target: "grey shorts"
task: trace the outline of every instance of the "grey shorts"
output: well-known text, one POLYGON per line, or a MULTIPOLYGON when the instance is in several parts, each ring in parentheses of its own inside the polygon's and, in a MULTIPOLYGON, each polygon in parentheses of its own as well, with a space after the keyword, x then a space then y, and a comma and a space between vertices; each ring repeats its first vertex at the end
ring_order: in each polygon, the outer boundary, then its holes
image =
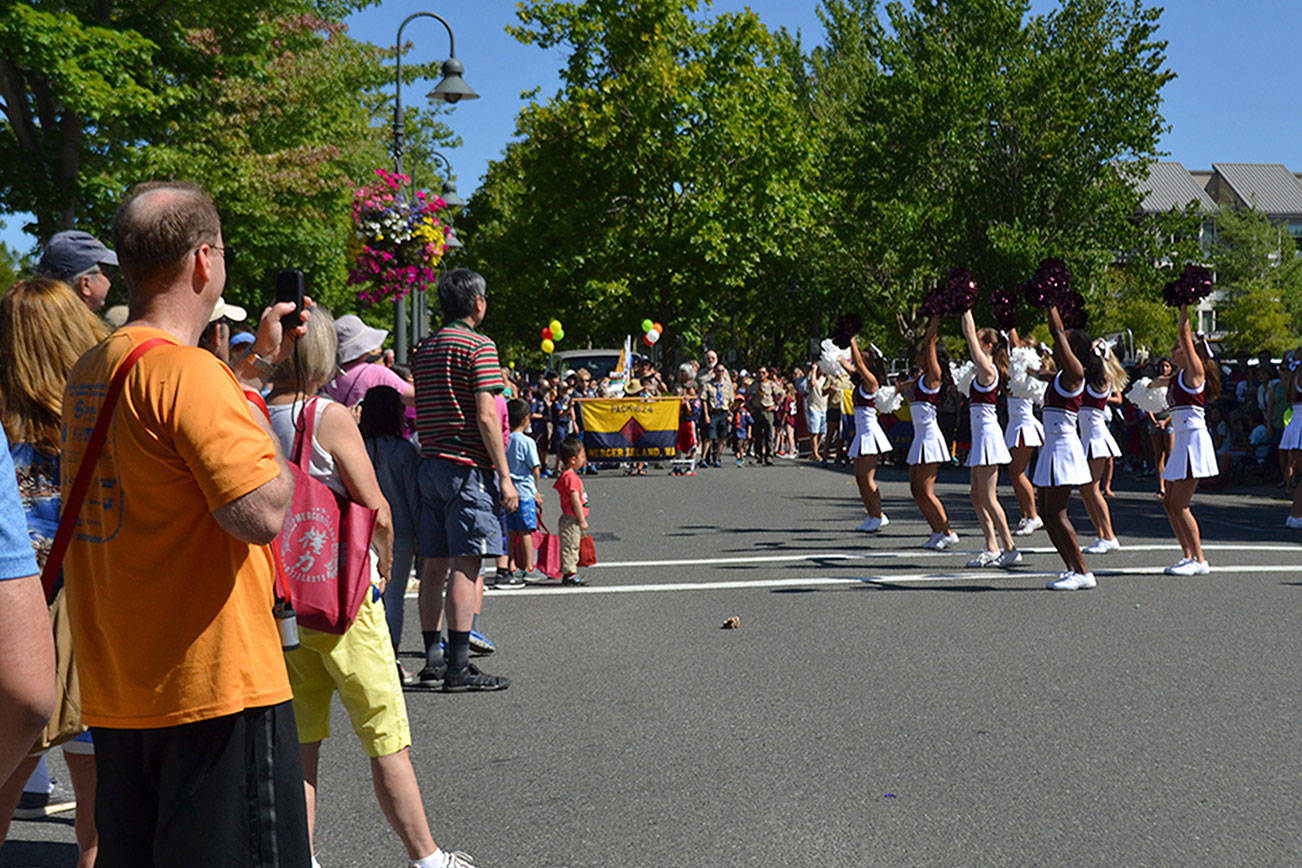
POLYGON ((453 557, 496 556, 504 552, 498 504, 499 499, 495 476, 491 470, 460 464, 440 458, 421 458, 418 476, 420 507, 417 535, 417 550, 421 557, 453 557))

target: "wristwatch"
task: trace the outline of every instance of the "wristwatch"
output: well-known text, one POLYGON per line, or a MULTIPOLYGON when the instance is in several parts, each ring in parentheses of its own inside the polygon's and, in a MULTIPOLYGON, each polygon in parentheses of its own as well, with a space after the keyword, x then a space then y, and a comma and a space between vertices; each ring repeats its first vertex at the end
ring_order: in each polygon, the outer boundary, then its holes
POLYGON ((251 351, 245 358, 264 379, 269 378, 275 369, 276 365, 269 360, 256 353, 251 351))

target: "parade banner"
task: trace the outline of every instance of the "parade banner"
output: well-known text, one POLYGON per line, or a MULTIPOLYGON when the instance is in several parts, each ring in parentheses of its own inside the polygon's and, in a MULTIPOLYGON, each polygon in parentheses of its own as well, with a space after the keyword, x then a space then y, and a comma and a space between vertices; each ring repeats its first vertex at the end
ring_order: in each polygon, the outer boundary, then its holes
POLYGON ((659 460, 675 456, 681 402, 676 396, 667 398, 583 399, 576 401, 581 413, 584 444, 589 461, 659 460))

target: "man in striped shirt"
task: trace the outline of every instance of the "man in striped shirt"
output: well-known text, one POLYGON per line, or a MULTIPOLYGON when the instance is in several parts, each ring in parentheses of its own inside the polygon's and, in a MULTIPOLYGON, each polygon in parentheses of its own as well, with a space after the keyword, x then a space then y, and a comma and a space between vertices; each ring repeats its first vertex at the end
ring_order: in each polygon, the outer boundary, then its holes
POLYGON ((499 506, 514 513, 519 497, 510 478, 495 396, 505 389, 495 342, 476 331, 486 315, 487 301, 484 277, 468 269, 455 269, 439 279, 437 292, 446 324, 417 348, 412 365, 416 388, 417 426, 422 449, 419 476, 421 511, 417 535, 417 551, 424 559, 418 605, 426 646, 426 666, 418 675, 421 686, 432 687, 441 681, 443 690, 500 690, 508 686, 508 679, 489 675, 469 663, 469 639, 476 607, 476 580, 484 557, 500 556, 504 551, 498 516, 499 506), (448 636, 446 656, 440 652, 440 613, 446 617, 448 636))

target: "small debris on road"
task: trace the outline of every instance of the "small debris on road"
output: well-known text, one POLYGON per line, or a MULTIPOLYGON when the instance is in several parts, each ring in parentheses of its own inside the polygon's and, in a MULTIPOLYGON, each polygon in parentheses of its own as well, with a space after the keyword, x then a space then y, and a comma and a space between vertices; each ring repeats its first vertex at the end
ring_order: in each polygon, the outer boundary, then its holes
POLYGON ((721 629, 736 629, 740 627, 740 618, 736 616, 732 616, 723 621, 721 629))

